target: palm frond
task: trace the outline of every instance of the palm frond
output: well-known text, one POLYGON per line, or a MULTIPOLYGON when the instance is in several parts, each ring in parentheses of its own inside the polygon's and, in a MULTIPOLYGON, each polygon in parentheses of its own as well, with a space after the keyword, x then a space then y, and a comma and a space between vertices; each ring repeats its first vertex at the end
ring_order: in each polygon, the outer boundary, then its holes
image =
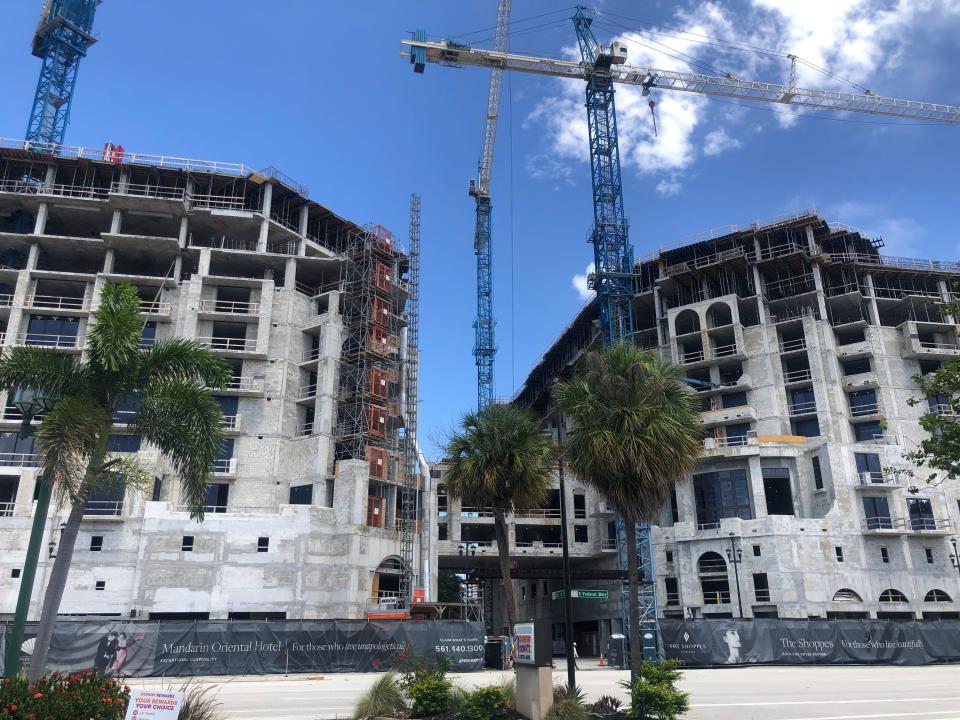
POLYGON ((123 484, 140 492, 146 491, 151 485, 153 478, 152 472, 139 462, 135 456, 125 455, 109 455, 104 458, 104 461, 96 471, 98 476, 102 475, 122 478, 123 484))
POLYGON ((183 338, 174 338, 157 342, 142 355, 141 366, 142 381, 172 380, 176 379, 197 382, 211 388, 220 389, 228 384, 232 376, 232 372, 229 366, 211 353, 207 347, 196 341, 183 338))
POLYGON ((571 468, 580 478, 594 486, 626 518, 632 521, 653 520, 666 501, 674 484, 695 467, 702 451, 702 430, 697 399, 683 383, 678 369, 654 355, 625 342, 587 355, 574 377, 553 387, 553 396, 558 405, 575 423, 568 435, 566 452, 571 468))
POLYGON ((89 396, 71 395, 59 401, 45 417, 37 429, 36 436, 38 447, 43 456, 42 467, 47 479, 60 499, 68 498, 73 502, 83 501, 83 484, 88 461, 109 422, 109 412, 98 402, 89 396))
POLYGON ((110 373, 118 373, 131 367, 135 366, 141 343, 144 323, 140 315, 140 301, 135 287, 127 284, 113 285, 108 284, 101 288, 100 299, 101 303, 93 315, 93 324, 88 333, 91 362, 97 367, 110 373))
POLYGON ((193 519, 202 520, 208 482, 216 460, 220 454, 222 439, 222 414, 218 405, 203 385, 189 380, 164 379, 150 381, 145 387, 136 417, 131 427, 132 431, 154 444, 169 458, 180 477, 183 500, 188 505, 193 519))
POLYGON ((6 349, 0 356, 0 387, 9 390, 17 388, 33 388, 45 394, 60 397, 82 389, 85 384, 86 374, 77 356, 61 352, 52 348, 32 347, 15 347, 6 349))

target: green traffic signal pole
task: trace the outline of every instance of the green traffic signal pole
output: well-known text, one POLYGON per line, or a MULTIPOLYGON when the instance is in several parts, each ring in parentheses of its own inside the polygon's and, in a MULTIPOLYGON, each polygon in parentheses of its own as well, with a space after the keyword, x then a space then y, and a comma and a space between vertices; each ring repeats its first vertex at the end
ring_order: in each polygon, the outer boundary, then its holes
POLYGON ((18 599, 11 633, 8 639, 4 665, 4 677, 16 677, 20 668, 20 653, 33 590, 34 582, 52 493, 51 488, 43 473, 38 480, 40 485, 26 557, 21 575, 18 599))

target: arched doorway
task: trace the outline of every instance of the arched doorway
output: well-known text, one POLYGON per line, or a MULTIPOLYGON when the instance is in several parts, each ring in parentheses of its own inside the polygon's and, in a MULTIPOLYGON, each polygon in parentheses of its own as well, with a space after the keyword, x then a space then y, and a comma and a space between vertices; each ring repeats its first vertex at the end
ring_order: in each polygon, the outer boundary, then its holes
POLYGON ((698 573, 700 581, 704 605, 712 605, 729 604, 731 601, 729 580, 726 562, 720 554, 712 552, 702 554, 698 561, 698 573))
POLYGON ((403 565, 401 559, 396 556, 390 556, 383 560, 373 574, 371 585, 371 603, 378 606, 387 608, 392 607, 398 607, 402 605, 402 600, 400 595, 401 579, 403 572, 403 565))

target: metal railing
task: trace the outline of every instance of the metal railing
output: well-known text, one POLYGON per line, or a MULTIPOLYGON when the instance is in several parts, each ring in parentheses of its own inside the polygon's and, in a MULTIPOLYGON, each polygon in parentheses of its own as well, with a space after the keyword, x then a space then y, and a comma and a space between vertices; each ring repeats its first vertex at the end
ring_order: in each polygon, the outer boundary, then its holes
POLYGON ((140 301, 140 313, 148 315, 169 315, 172 309, 172 303, 156 301, 140 301))
POLYGON ((952 352, 956 352, 960 351, 960 347, 955 343, 941 343, 930 341, 921 341, 919 343, 921 349, 930 350, 946 350, 952 352))
POLYGON ((735 436, 712 438, 704 438, 704 447, 708 446, 707 440, 713 441, 714 446, 719 447, 737 447, 746 446, 748 443, 748 437, 745 435, 733 435, 735 436))
POLYGON ((703 361, 704 359, 704 353, 701 349, 697 351, 694 351, 682 353, 681 362, 686 364, 703 361))
POLYGON ((807 253, 807 247, 791 241, 765 248, 760 247, 759 260, 764 260, 771 259, 797 253, 807 253))
POLYGON ((15 502, 9 501, 0 502, 0 517, 10 517, 13 515, 15 508, 15 502))
POLYGON ((789 371, 784 373, 784 379, 785 383, 789 383, 809 381, 812 379, 812 374, 810 369, 803 369, 799 370, 789 371))
POLYGON ((299 400, 311 399, 317 397, 317 383, 305 386, 299 388, 297 398, 299 400))
POLYGON ((247 352, 256 351, 257 345, 257 338, 242 338, 205 336, 203 337, 196 337, 197 341, 205 345, 215 351, 240 352, 247 352))
POLYGON ((293 232, 294 233, 299 235, 300 233, 299 223, 291 220, 275 212, 271 212, 270 220, 293 232))
POLYGON ((249 376, 233 376, 224 389, 229 390, 253 392, 257 392, 262 391, 263 383, 263 379, 249 376))
POLYGON ((901 268, 927 270, 936 270, 954 272, 960 272, 960 262, 922 259, 860 253, 834 253, 829 255, 831 262, 840 262, 851 261, 856 263, 881 266, 882 265, 901 268))
POLYGON ((898 478, 894 475, 885 473, 881 471, 863 471, 858 473, 858 481, 860 486, 895 485, 901 484, 898 478))
POLYGON ((186 193, 184 188, 162 186, 150 184, 130 183, 122 183, 118 181, 112 181, 110 189, 110 194, 128 195, 140 197, 147 197, 155 199, 181 201, 185 199, 186 193))
POLYGON ((816 412, 817 408, 815 400, 796 402, 789 404, 788 408, 790 416, 804 414, 808 414, 816 412))
POLYGON ((731 595, 729 590, 723 591, 704 592, 704 605, 712 605, 729 604, 731 601, 731 595))
POLYGON ((877 402, 865 403, 855 405, 851 404, 850 408, 851 416, 856 417, 860 417, 877 414, 879 413, 879 406, 877 402))
POLYGON ((34 346, 41 347, 51 347, 63 349, 71 348, 74 349, 79 347, 79 337, 75 335, 58 335, 27 332, 19 335, 17 342, 18 345, 34 346))
POLYGON ((87 500, 85 504, 84 513, 85 516, 99 516, 118 517, 122 515, 124 500, 87 500))
POLYGON ((313 432, 314 422, 308 422, 302 424, 297 427, 297 433, 296 433, 298 437, 305 437, 311 435, 313 432))
POLYGON ((697 522, 697 528, 699 531, 708 530, 714 530, 719 529, 721 525, 720 522, 706 522, 708 523, 701 522, 697 522))
POLYGON ((535 509, 515 510, 514 516, 520 518, 532 518, 557 519, 561 517, 561 513, 559 508, 537 508, 535 509))
POLYGON ((928 405, 928 411, 930 414, 944 416, 956 416, 956 411, 950 403, 939 402, 928 405))
POLYGON ((237 465, 237 458, 228 458, 226 459, 219 459, 215 461, 213 472, 214 475, 230 475, 235 474, 237 465))
POLYGON ((233 314, 246 315, 256 315, 259 311, 259 302, 228 301, 215 299, 206 299, 201 301, 199 311, 209 313, 233 314))
POLYGON ((667 276, 671 275, 728 261, 738 257, 742 257, 747 254, 742 246, 732 248, 704 256, 697 257, 691 260, 667 266, 665 270, 667 276))
POLYGON ((614 538, 605 538, 601 540, 600 547, 601 551, 608 552, 612 552, 616 551, 617 547, 617 540, 614 538))
POLYGON ((910 521, 911 530, 918 532, 948 532, 952 530, 952 524, 950 520, 945 518, 938 520, 931 517, 912 517, 910 521))
POLYGON ((462 506, 460 510, 460 518, 479 518, 494 517, 492 508, 488 507, 483 508, 479 508, 471 506, 462 506))
MULTIPOLYGON (((226 513, 227 509, 227 505, 213 504, 215 505, 204 505, 203 508, 204 513, 226 513)), ((177 506, 177 511, 182 512, 188 512, 191 510, 190 506, 184 503, 182 503, 177 506)))
POLYGON ((780 352, 791 352, 795 351, 806 350, 807 346, 805 338, 797 338, 799 339, 781 340, 779 344, 779 348, 780 352))
POLYGON ((771 599, 770 589, 763 589, 755 588, 755 598, 756 602, 761 603, 769 603, 771 599))
POLYGON ((736 343, 733 344, 719 345, 713 348, 713 353, 714 357, 725 357, 737 354, 738 351, 736 343))
POLYGON ((897 518, 889 516, 874 516, 870 517, 864 517, 864 527, 865 531, 875 532, 882 531, 897 531, 906 529, 906 524, 904 518, 897 518))
POLYGON ((39 295, 31 294, 25 300, 25 307, 39 309, 47 309, 84 311, 89 309, 90 301, 83 297, 39 295))
POLYGON ((221 429, 228 431, 237 431, 240 426, 241 414, 236 414, 234 415, 223 415, 221 422, 221 429))
POLYGON ((680 593, 669 593, 665 593, 666 605, 669 607, 673 607, 680 606, 680 593))
POLYGON ((5 293, 0 293, 0 307, 8 307, 14 305, 14 295, 5 293))
POLYGON ((302 352, 300 362, 302 363, 311 362, 318 359, 321 353, 321 348, 317 347, 302 352))
POLYGON ((241 210, 245 209, 245 198, 242 196, 235 196, 208 194, 198 194, 188 193, 185 197, 194 209, 214 209, 241 210))

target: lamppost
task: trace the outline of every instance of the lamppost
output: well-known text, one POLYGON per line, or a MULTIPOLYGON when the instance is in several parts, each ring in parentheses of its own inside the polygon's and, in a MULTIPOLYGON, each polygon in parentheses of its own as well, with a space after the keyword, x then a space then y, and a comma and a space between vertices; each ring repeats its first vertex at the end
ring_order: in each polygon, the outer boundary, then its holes
POLYGON ((739 580, 739 574, 738 567, 742 560, 742 548, 736 548, 734 540, 734 533, 730 532, 729 537, 731 547, 726 550, 728 561, 734 565, 735 573, 735 579, 738 601, 739 613, 740 619, 744 618, 741 592, 739 580))
POLYGON ((556 427, 556 439, 558 450, 558 477, 560 501, 562 558, 564 605, 565 644, 568 682, 567 687, 570 692, 576 687, 576 663, 574 651, 573 618, 571 577, 568 536, 565 474, 563 457, 564 431, 564 419, 558 408, 555 413, 556 427))
POLYGON ((956 538, 951 538, 950 542, 953 548, 953 552, 950 556, 951 563, 958 571, 960 574, 960 551, 958 551, 958 542, 956 538))
MULTIPOLYGON (((21 574, 18 599, 4 664, 4 676, 13 677, 18 674, 20 666, 20 652, 33 589, 39 555, 51 498, 51 488, 44 473, 38 475, 39 490, 34 511, 34 517, 26 556, 21 574)), ((19 434, 20 438, 31 437, 34 433, 31 422, 35 415, 51 410, 57 400, 34 389, 15 390, 13 405, 22 413, 22 422, 19 434)))

